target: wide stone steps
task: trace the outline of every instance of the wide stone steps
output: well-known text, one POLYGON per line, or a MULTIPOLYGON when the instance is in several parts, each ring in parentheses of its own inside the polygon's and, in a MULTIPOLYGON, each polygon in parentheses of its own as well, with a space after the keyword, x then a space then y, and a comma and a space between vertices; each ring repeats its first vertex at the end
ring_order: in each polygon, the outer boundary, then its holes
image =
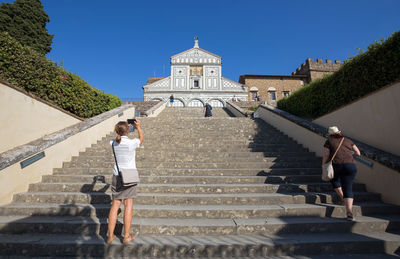
POLYGON ((118 239, 111 246, 104 246, 104 241, 102 237, 92 235, 88 236, 77 234, 44 234, 0 235, 0 248, 3 254, 39 256, 48 256, 49 254, 54 256, 85 257, 89 255, 95 257, 127 257, 142 258, 146 257, 157 258, 207 258, 216 257, 229 258, 246 256, 251 258, 272 256, 312 254, 342 255, 352 253, 393 253, 398 249, 399 235, 379 232, 375 233, 356 234, 352 233, 327 234, 311 234, 273 235, 269 236, 261 235, 230 235, 208 236, 181 236, 161 237, 157 235, 153 236, 139 236, 130 244, 122 246, 118 239))
MULTIPOLYGON (((260 143, 280 143, 294 144, 294 142, 289 141, 289 138, 281 134, 260 134, 255 130, 241 130, 229 131, 225 130, 219 133, 208 133, 205 136, 204 130, 193 131, 183 130, 178 130, 178 132, 183 134, 180 138, 173 134, 173 129, 157 129, 151 128, 147 130, 142 127, 144 134, 148 131, 157 131, 151 139, 147 139, 144 141, 150 143, 158 141, 171 142, 175 141, 182 141, 184 143, 194 143, 209 142, 216 138, 220 138, 218 142, 225 143, 237 143, 241 142, 245 144, 249 142, 260 143)), ((98 144, 107 144, 116 137, 115 133, 95 142, 98 144)), ((129 133, 129 137, 137 137, 137 133, 136 131, 132 133, 129 133)), ((177 142, 174 143, 174 145, 178 143, 177 142)), ((220 129, 214 129, 217 130, 222 130, 220 129)))
MULTIPOLYGON (((144 148, 139 148, 136 153, 138 159, 149 156, 165 157, 166 159, 172 157, 183 157, 181 158, 190 157, 224 157, 228 159, 233 159, 237 157, 245 158, 246 157, 250 158, 257 157, 261 159, 265 157, 265 158, 274 157, 281 159, 287 159, 299 157, 309 157, 315 159, 314 153, 310 152, 304 153, 300 153, 291 151, 285 152, 270 151, 260 152, 243 152, 229 152, 207 151, 202 151, 202 152, 198 150, 194 153, 180 152, 176 150, 171 150, 167 151, 163 150, 147 150, 144 148), (284 156, 281 155, 284 154, 284 156)), ((98 151, 94 149, 88 149, 84 152, 80 152, 78 157, 113 157, 112 151, 103 149, 105 150, 98 151)))
MULTIPOLYGON (((320 175, 314 175, 285 175, 255 176, 201 176, 203 175, 195 176, 166 176, 146 175, 142 175, 140 179, 141 184, 146 183, 171 184, 175 183, 186 184, 235 184, 244 183, 251 184, 274 183, 295 183, 308 182, 320 183, 321 179, 320 175)), ((92 183, 98 180, 98 178, 91 175, 63 175, 59 174, 57 175, 49 175, 43 176, 42 181, 44 183, 74 183, 72 182, 81 183, 92 183)), ((101 180, 110 184, 112 176, 108 173, 108 175, 101 176, 101 180)))
MULTIPOLYGON (((330 183, 315 183, 295 184, 291 183, 285 184, 224 184, 163 184, 155 184, 141 183, 138 187, 138 192, 143 193, 223 193, 256 193, 265 192, 269 193, 282 192, 288 193, 295 192, 324 192, 333 191, 332 187, 330 183)), ((98 183, 94 184, 90 183, 86 184, 78 183, 41 183, 31 184, 29 188, 29 192, 81 192, 85 193, 90 192, 104 192, 110 195, 111 191, 109 187, 111 185, 104 183, 98 183)), ((361 184, 355 184, 352 190, 359 192, 365 191, 365 185, 361 184)))
MULTIPOLYGON (((134 218, 164 218, 177 219, 182 218, 201 219, 205 218, 216 219, 249 218, 292 217, 331 217, 344 218, 345 212, 344 207, 339 205, 326 203, 316 204, 292 204, 266 205, 262 206, 258 205, 191 205, 187 204, 183 205, 174 205, 134 204, 135 209, 133 210, 134 218)), ((110 204, 81 204, 77 203, 73 204, 43 203, 17 203, 15 202, 5 206, 0 206, 0 215, 5 216, 24 216, 28 217, 41 216, 72 216, 95 217, 107 217, 109 212, 110 204)), ((356 217, 361 216, 371 216, 376 215, 376 217, 394 215, 399 215, 400 209, 396 206, 380 203, 382 202, 356 202, 352 212, 356 217)))
MULTIPOLYGON (((173 175, 178 176, 197 176, 201 175, 208 176, 255 176, 294 175, 317 175, 321 176, 321 171, 320 167, 316 168, 277 168, 264 168, 242 169, 230 169, 232 168, 225 169, 221 168, 217 169, 187 169, 173 168, 175 169, 167 168, 140 168, 139 171, 141 176, 169 176, 173 175)), ((93 180, 93 175, 107 176, 111 178, 110 176, 112 169, 101 167, 82 167, 78 168, 62 168, 54 169, 54 175, 91 175, 93 180)))
MULTIPOLYGON (((265 158, 268 159, 276 158, 277 159, 281 159, 304 158, 317 159, 313 153, 300 153, 292 151, 288 152, 284 152, 285 156, 282 156, 280 152, 249 152, 245 151, 241 152, 225 152, 211 151, 201 152, 199 151, 190 153, 184 152, 180 152, 175 150, 171 150, 167 152, 164 150, 146 150, 146 148, 138 148, 136 151, 136 158, 140 159, 144 157, 159 157, 161 156, 167 158, 184 158, 188 157, 197 158, 202 159, 200 158, 208 157, 212 158, 214 157, 230 159, 239 158, 257 158, 261 160, 265 158)), ((90 148, 84 152, 80 152, 78 156, 73 158, 81 158, 83 159, 93 157, 100 157, 113 158, 113 152, 105 149, 100 151, 90 148)))
MULTIPOLYGON (((157 143, 152 144, 144 143, 143 147, 149 149, 155 149, 164 150, 166 153, 170 150, 183 150, 183 152, 190 152, 189 149, 193 151, 194 150, 205 151, 212 151, 216 152, 221 151, 228 151, 232 152, 239 151, 252 151, 259 152, 268 151, 283 152, 287 151, 294 152, 292 151, 302 152, 306 151, 306 149, 298 145, 274 144, 235 145, 217 144, 180 144, 174 145, 174 148, 171 148, 171 145, 167 143, 161 143, 157 144, 157 143)), ((102 151, 109 151, 110 145, 102 145, 98 147, 92 147, 95 149, 102 151)))
MULTIPOLYGON (((214 117, 202 118, 202 109, 167 108, 156 118, 141 118, 145 139, 143 146, 137 150, 137 164, 141 178, 134 204, 132 227, 131 233, 137 235, 135 241, 127 245, 121 245, 120 239, 107 246, 104 241, 107 230, 107 218, 110 207, 110 186, 114 161, 109 143, 116 135, 112 132, 59 168, 55 168, 52 175, 43 176, 41 183, 30 184, 28 192, 16 194, 12 203, 0 207, 0 256, 53 257, 104 258, 120 257, 149 258, 260 258, 291 255, 296 259, 300 255, 315 255, 342 258, 345 254, 357 259, 354 254, 382 256, 386 253, 394 253, 400 244, 400 207, 382 203, 379 194, 367 192, 364 184, 354 184, 355 204, 353 211, 356 221, 350 222, 345 220, 345 211, 331 185, 321 181, 321 159, 311 152, 264 122, 247 118, 233 118, 223 109, 213 108, 214 117)), ((123 211, 122 207, 118 217, 116 231, 120 238, 122 233, 123 211)), ((136 130, 130 137, 138 136, 136 130)))
MULTIPOLYGON (((247 193, 225 194, 203 194, 151 193, 139 193, 135 199, 135 204, 150 204, 165 205, 170 204, 205 205, 228 205, 232 204, 239 205, 253 204, 264 205, 289 204, 316 203, 331 203, 339 200, 334 192, 316 193, 296 193, 285 194, 277 193, 247 193)), ((27 192, 14 195, 13 202, 25 202, 71 204, 85 204, 104 203, 109 204, 111 200, 110 195, 102 192, 81 193, 73 192, 27 192)), ((364 192, 355 192, 354 197, 359 201, 380 201, 380 195, 376 193, 364 192)))
MULTIPOLYGON (((205 119, 227 118, 231 117, 231 113, 227 110, 224 108, 220 108, 216 107, 212 109, 212 114, 214 115, 210 118, 205 118, 203 114, 203 109, 205 108, 199 107, 188 107, 184 108, 172 107, 173 108, 167 107, 159 116, 159 118, 165 118, 167 117, 172 118, 179 119, 187 117, 198 119, 200 118, 205 119)), ((155 118, 150 118, 153 119, 155 118)))
MULTIPOLYGON (((233 160, 230 162, 193 162, 177 163, 173 161, 171 162, 161 162, 137 161, 136 166, 137 164, 138 169, 145 168, 174 168, 197 169, 241 169, 264 168, 262 169, 271 168, 298 168, 302 167, 311 168, 317 168, 321 166, 321 163, 318 161, 288 161, 266 162, 237 162, 233 160)), ((108 168, 112 169, 114 164, 113 162, 102 162, 100 163, 88 161, 84 161, 80 162, 67 162, 62 165, 66 168, 83 168, 88 167, 90 168, 95 166, 98 167, 108 168)))
MULTIPOLYGON (((132 229, 131 234, 136 235, 157 235, 161 236, 192 235, 196 236, 205 235, 219 235, 223 234, 232 235, 266 234, 268 235, 291 234, 334 233, 346 233, 350 230, 354 233, 381 233, 393 231, 400 227, 400 216, 384 216, 381 218, 359 216, 356 221, 350 222, 340 218, 298 217, 264 218, 242 219, 194 219, 137 218, 132 221, 132 229)), ((100 235, 105 235, 107 230, 107 218, 87 217, 65 217, 55 216, 49 217, 45 216, 23 217, 0 216, 0 234, 12 234, 29 233, 54 234, 59 233, 89 235, 94 233, 100 235)), ((121 235, 123 222, 119 221, 115 231, 121 235)))
MULTIPOLYGON (((178 137, 169 131, 164 134, 157 135, 150 139, 146 139, 146 143, 153 143, 159 141, 169 142, 175 144, 176 144, 176 141, 180 141, 192 143, 196 143, 209 142, 215 140, 216 137, 224 137, 218 142, 223 143, 237 143, 241 144, 256 143, 273 143, 280 142, 294 144, 288 138, 282 135, 274 134, 265 134, 262 136, 254 132, 251 134, 232 132, 215 133, 211 133, 205 137, 203 132, 197 132, 198 138, 193 139, 194 132, 188 130, 189 135, 185 135, 178 137), (227 135, 230 133, 237 133, 234 135, 227 135)), ((107 144, 116 137, 115 133, 96 142, 98 144, 107 144)), ((131 137, 135 137, 138 135, 135 133, 130 133, 129 136, 131 137)))
MULTIPOLYGON (((207 162, 214 162, 219 163, 226 162, 228 158, 224 157, 202 156, 204 157, 196 156, 198 157, 188 156, 184 157, 184 156, 179 157, 177 156, 157 156, 153 154, 149 154, 148 156, 141 155, 136 157, 136 162, 164 162, 166 159, 170 162, 198 162, 202 163, 207 162)), ((305 161, 309 162, 312 161, 321 164, 321 159, 309 156, 303 157, 292 157, 288 158, 266 157, 262 158, 258 157, 235 157, 231 158, 232 161, 244 163, 245 162, 254 162, 258 163, 263 162, 289 162, 294 161, 298 162, 305 161)), ((89 162, 94 163, 112 163, 115 161, 114 156, 110 155, 108 156, 95 156, 77 157, 73 157, 71 161, 74 162, 80 162, 85 163, 89 162)))

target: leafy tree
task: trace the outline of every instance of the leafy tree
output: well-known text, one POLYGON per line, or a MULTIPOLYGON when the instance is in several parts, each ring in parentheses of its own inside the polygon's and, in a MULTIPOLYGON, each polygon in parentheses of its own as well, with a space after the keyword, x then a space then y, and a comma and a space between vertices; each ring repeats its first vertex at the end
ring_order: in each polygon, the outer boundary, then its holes
POLYGON ((51 51, 51 47, 53 35, 49 34, 46 28, 46 23, 50 21, 49 17, 45 11, 40 0, 16 0, 13 4, 7 3, 0 4, 0 32, 7 32, 25 46, 28 46, 43 55, 51 51))

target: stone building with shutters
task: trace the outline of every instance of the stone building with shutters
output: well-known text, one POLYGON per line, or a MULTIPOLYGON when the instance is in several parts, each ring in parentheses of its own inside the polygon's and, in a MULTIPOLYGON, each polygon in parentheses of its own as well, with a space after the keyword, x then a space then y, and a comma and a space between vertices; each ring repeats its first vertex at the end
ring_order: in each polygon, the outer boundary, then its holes
POLYGON ((241 75, 239 78, 239 83, 243 84, 248 86, 248 97, 249 101, 256 101, 257 97, 268 104, 275 106, 278 100, 290 95, 290 94, 316 79, 321 78, 326 74, 330 74, 339 69, 342 64, 339 60, 335 60, 334 64, 329 58, 325 62, 321 59, 317 59, 315 62, 312 58, 308 58, 292 75, 241 75))
POLYGON ((167 101, 172 94, 175 100, 174 107, 203 107, 207 101, 214 107, 225 107, 226 102, 235 98, 242 101, 248 101, 248 87, 244 84, 236 82, 222 76, 222 57, 199 48, 198 39, 196 36, 194 47, 190 49, 172 56, 170 61, 171 67, 171 74, 167 77, 150 77, 145 85, 142 87, 144 91, 144 101, 156 100, 167 101))

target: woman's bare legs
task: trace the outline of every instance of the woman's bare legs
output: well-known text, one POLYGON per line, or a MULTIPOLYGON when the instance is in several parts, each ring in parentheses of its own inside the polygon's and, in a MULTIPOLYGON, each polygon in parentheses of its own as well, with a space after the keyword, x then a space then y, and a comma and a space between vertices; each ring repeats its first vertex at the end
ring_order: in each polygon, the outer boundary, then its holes
POLYGON ((135 237, 130 235, 130 232, 133 214, 133 198, 129 198, 131 199, 125 199, 124 202, 124 238, 123 242, 125 243, 129 242, 135 238, 135 237))
POLYGON ((341 204, 344 200, 343 192, 341 187, 337 188, 334 189, 336 193, 337 193, 340 198, 341 202, 341 204))
POLYGON ((355 199, 351 198, 345 198, 344 200, 346 208, 346 215, 349 215, 351 213, 352 215, 353 200, 355 199))
POLYGON ((116 237, 115 238, 114 232, 117 220, 117 214, 120 207, 122 203, 121 200, 113 200, 111 208, 109 213, 108 222, 108 234, 107 243, 111 243, 116 237))

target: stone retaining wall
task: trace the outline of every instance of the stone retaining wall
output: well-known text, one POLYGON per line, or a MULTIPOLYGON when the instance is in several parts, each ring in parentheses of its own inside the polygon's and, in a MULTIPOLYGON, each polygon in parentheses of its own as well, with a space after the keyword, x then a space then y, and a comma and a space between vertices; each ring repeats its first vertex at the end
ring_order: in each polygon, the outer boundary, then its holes
POLYGON ((0 153, 42 137, 75 124, 84 120, 72 114, 17 87, 4 81, 0 80, 0 131, 1 140, 0 145, 0 153))
POLYGON ((247 117, 249 115, 248 111, 241 108, 236 104, 238 103, 228 102, 227 101, 226 106, 227 110, 233 114, 234 116, 239 117, 247 117))
POLYGON ((80 151, 84 151, 88 147, 97 142, 100 138, 113 131, 115 124, 119 121, 134 117, 135 109, 132 105, 124 105, 66 128, 26 144, 7 151, 0 154, 0 204, 4 204, 11 201, 13 194, 27 191, 30 183, 40 182, 42 175, 47 175, 52 173, 53 169, 61 167, 63 162, 70 160, 72 156, 78 155, 80 151), (44 157, 30 165, 22 168, 20 162, 41 152, 44 152, 44 157))
MULTIPOLYGON (((400 185, 400 157, 375 148, 350 137, 360 149, 362 155, 361 157, 363 162, 356 161, 358 172, 356 179, 359 182, 366 184, 368 191, 380 193, 384 201, 392 204, 400 205, 400 197, 398 194, 398 189, 400 185), (365 165, 369 162, 371 166, 365 165)), ((321 157, 323 153, 323 145, 326 140, 328 130, 324 127, 308 121, 268 105, 260 105, 259 109, 255 112, 254 116, 262 119, 298 142, 321 157)))
POLYGON ((335 125, 348 135, 354 137, 363 142, 390 153, 400 156, 400 107, 399 103, 400 97, 400 81, 376 91, 332 112, 314 120, 315 123, 327 127, 335 125))

